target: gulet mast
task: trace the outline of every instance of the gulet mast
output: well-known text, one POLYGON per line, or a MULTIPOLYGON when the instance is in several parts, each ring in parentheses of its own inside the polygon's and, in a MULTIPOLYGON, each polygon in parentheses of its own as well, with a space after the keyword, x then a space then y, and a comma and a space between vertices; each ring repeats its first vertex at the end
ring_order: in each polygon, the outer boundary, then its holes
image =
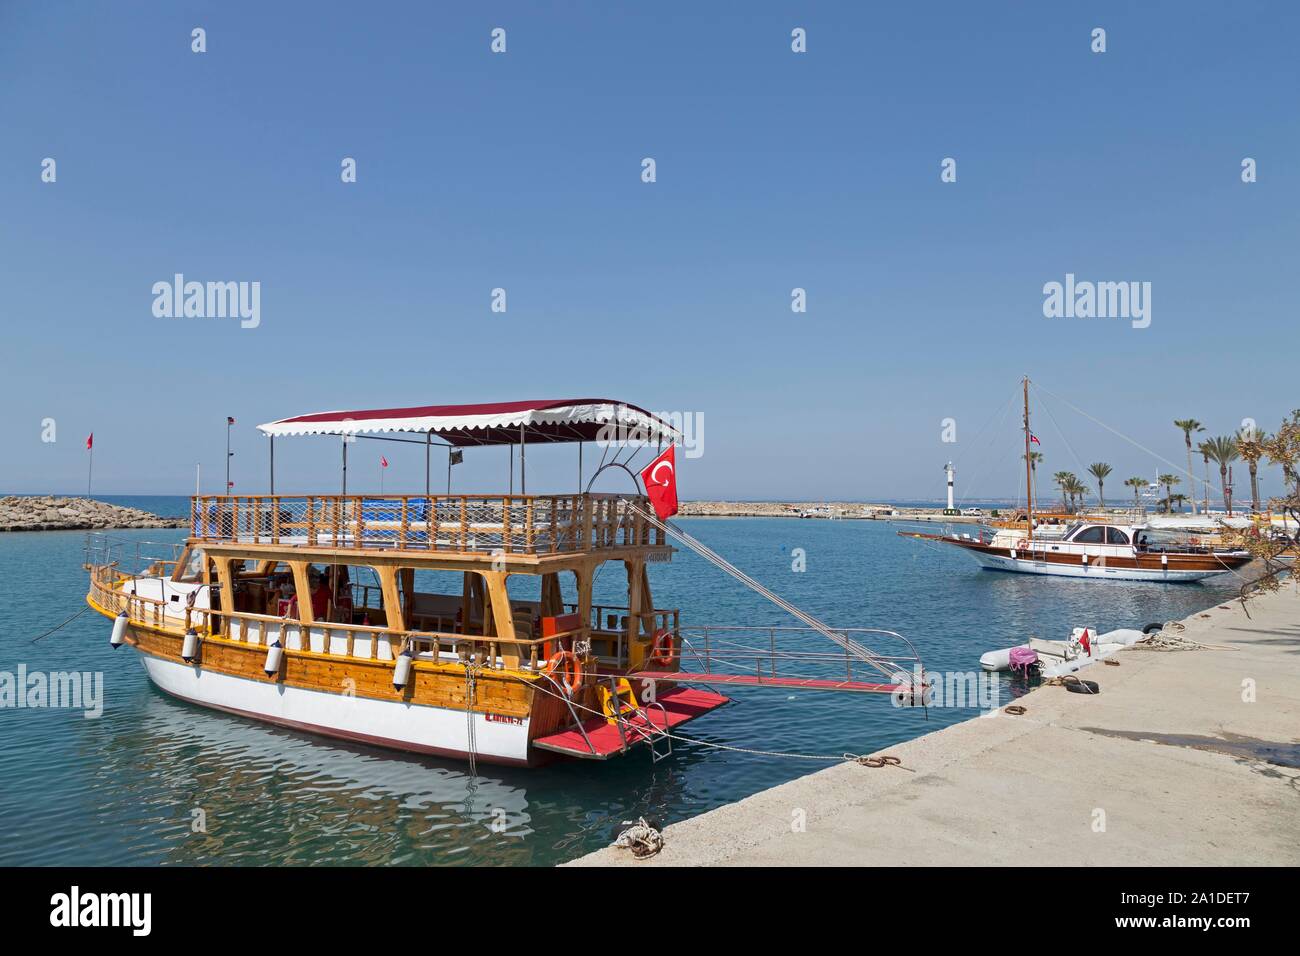
POLYGON ((1024 410, 1023 414, 1026 475, 1028 530, 1027 539, 1032 541, 1034 527, 1033 490, 1033 464, 1031 456, 1031 439, 1029 405, 1029 380, 1026 375, 1023 380, 1024 398, 1024 410))

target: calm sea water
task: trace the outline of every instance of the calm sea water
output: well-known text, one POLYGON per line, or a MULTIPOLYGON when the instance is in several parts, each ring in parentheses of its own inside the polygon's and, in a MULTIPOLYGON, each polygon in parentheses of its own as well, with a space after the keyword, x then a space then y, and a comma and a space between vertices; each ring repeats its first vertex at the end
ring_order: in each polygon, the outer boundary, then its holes
MULTIPOLYGON (((482 767, 472 780, 465 765, 328 742, 175 702, 150 686, 132 650, 108 647, 109 621, 89 612, 35 645, 30 639, 81 609, 86 588, 80 532, 0 534, 0 671, 96 670, 104 674, 106 702, 102 718, 56 709, 0 709, 0 864, 127 865, 156 864, 553 864, 605 845, 625 820, 643 815, 668 824, 821 768, 825 763, 741 754, 712 748, 709 743, 813 754, 872 751, 973 716, 970 709, 895 710, 887 698, 757 689, 735 691, 734 703, 683 729, 700 744, 677 744, 673 757, 655 765, 644 750, 604 764, 573 761, 533 771, 482 767)), ((680 524, 758 579, 830 624, 890 628, 913 640, 930 670, 977 670, 980 653, 1036 634, 1059 639, 1078 623, 1106 629, 1182 617, 1234 594, 1233 581, 1214 586, 1084 582, 986 572, 956 550, 899 538, 889 523, 785 519, 692 519, 680 524), (806 555, 806 572, 791 570, 796 548, 806 555)), ((650 567, 657 605, 681 607, 684 624, 786 624, 782 614, 692 554, 679 552, 672 564, 650 567)), ((166 514, 184 514, 186 498, 107 498, 166 514)), ((600 596, 613 600, 621 569, 610 568, 599 583, 600 596)), ((146 540, 180 540, 184 531, 119 532, 146 540)), ((822 639, 812 636, 805 646, 820 650, 822 639)))

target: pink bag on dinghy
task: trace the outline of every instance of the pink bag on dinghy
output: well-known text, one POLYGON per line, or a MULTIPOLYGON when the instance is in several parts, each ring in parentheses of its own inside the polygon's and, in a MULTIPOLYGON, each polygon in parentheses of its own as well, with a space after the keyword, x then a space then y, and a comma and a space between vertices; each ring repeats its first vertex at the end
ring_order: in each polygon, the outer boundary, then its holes
POLYGON ((1036 651, 1029 646, 1011 648, 1009 652, 1009 661, 1012 672, 1024 677, 1028 677, 1030 668, 1036 666, 1039 662, 1039 657, 1036 651))

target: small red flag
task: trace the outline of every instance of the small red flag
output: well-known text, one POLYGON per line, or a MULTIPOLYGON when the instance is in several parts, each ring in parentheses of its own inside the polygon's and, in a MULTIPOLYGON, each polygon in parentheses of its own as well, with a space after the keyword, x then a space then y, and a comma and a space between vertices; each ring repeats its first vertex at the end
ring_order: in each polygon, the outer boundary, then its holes
POLYGON ((1086 627, 1081 636, 1080 643, 1088 657, 1092 657, 1091 643, 1088 630, 1086 627))
POLYGON ((228 425, 234 425, 236 422, 234 418, 228 416, 227 421, 228 425))
POLYGON ((390 465, 385 457, 381 456, 381 467, 386 468, 390 465))
POLYGON ((93 432, 89 434, 89 435, 86 441, 86 449, 90 451, 93 447, 93 432))
POLYGON ((1040 440, 1034 435, 1030 432, 1030 439, 1031 443, 1036 444, 1041 444, 1040 440))
POLYGON ((640 476, 645 486, 647 495, 654 510, 659 519, 663 520, 677 513, 678 509, 675 468, 675 446, 671 446, 641 471, 640 476))

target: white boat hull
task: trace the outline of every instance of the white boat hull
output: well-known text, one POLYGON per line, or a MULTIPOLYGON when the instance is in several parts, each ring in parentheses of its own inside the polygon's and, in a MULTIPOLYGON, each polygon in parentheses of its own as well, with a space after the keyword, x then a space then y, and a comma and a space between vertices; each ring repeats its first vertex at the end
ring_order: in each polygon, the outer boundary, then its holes
POLYGON ((516 722, 489 721, 486 715, 475 712, 468 719, 465 711, 330 693, 237 677, 139 653, 150 680, 166 693, 193 703, 303 731, 400 750, 458 758, 475 757, 489 762, 521 765, 529 763, 529 719, 521 718, 516 722))
POLYGON ((1166 582, 1193 582, 1228 572, 1228 569, 1218 570, 1172 570, 1165 568, 1158 570, 1137 569, 1109 567, 1097 561, 1076 564, 1039 561, 1019 557, 1015 558, 975 551, 967 551, 986 569, 1019 573, 1113 581, 1120 580, 1166 582))

